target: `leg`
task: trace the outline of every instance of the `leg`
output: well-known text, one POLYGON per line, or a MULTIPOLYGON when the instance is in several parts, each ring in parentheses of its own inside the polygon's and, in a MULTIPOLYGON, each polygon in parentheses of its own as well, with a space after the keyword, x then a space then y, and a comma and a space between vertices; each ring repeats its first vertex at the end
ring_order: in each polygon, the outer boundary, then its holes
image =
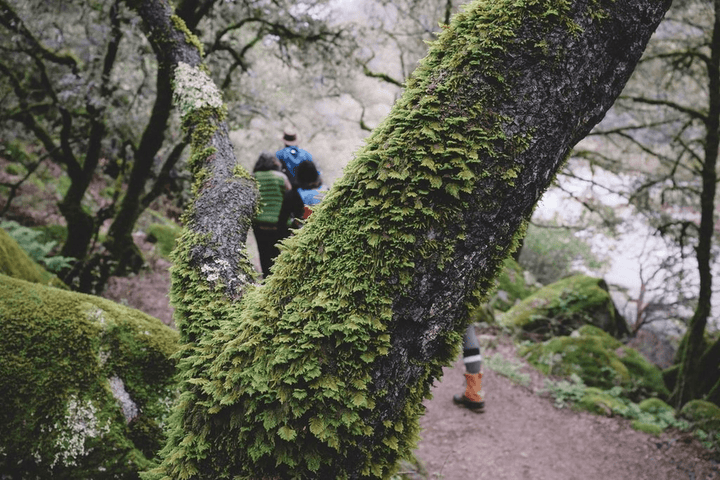
POLYGON ((264 229, 256 226, 253 230, 256 240, 263 277, 266 278, 270 273, 270 268, 273 263, 274 258, 279 254, 279 251, 275 244, 277 240, 278 234, 275 230, 264 229))
POLYGON ((463 343, 463 358, 465 366, 466 390, 463 395, 455 395, 453 399, 455 403, 466 407, 476 411, 481 411, 484 407, 484 397, 481 386, 482 372, 481 374, 482 358, 480 348, 473 325, 470 325, 466 330, 463 343))

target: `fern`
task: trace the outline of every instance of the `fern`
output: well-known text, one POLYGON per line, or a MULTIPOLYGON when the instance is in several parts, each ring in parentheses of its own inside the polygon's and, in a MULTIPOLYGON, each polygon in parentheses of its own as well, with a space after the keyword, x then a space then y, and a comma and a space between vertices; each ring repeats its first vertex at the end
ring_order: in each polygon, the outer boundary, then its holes
POLYGON ((41 242, 42 233, 29 227, 25 227, 13 221, 0 222, 0 228, 5 229, 8 233, 29 256, 31 259, 40 264, 48 271, 55 273, 71 265, 73 258, 61 256, 51 256, 51 252, 57 244, 55 241, 41 242))

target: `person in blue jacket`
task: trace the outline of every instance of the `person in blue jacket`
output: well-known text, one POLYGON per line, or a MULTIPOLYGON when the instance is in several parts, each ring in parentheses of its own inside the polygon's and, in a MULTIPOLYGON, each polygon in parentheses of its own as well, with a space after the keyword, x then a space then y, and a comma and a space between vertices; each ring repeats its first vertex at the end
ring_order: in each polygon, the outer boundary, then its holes
POLYGON ((303 162, 308 161, 312 162, 312 155, 306 150, 299 148, 298 143, 298 134, 293 130, 285 129, 282 139, 285 146, 284 148, 276 152, 276 157, 280 160, 283 165, 283 171, 288 177, 293 185, 297 185, 297 167, 303 162))
POLYGON ((286 225, 295 228, 302 226, 304 220, 308 218, 312 212, 313 207, 321 201, 327 190, 323 188, 321 177, 314 163, 309 161, 300 162, 296 170, 296 177, 297 182, 290 191, 285 194, 279 218, 279 224, 286 225))

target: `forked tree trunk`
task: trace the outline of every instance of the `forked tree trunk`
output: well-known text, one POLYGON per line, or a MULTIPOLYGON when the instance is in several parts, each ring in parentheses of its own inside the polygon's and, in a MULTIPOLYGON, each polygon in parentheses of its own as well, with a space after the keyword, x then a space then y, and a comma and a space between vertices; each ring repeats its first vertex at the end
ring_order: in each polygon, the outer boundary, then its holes
MULTIPOLYGON (((402 457, 410 454, 417 440, 418 420, 433 381, 457 354, 469 307, 486 294, 505 257, 512 251, 533 208, 574 145, 601 119, 624 85, 670 2, 639 0, 577 0, 573 2, 496 0, 470 3, 435 41, 386 120, 375 130, 299 234, 287 241, 270 278, 260 287, 247 282, 250 268, 241 251, 255 193, 246 175, 235 168, 224 125, 218 121, 215 97, 205 94, 192 108, 194 95, 184 72, 176 88, 187 127, 194 130, 195 202, 185 216, 186 232, 175 253, 172 294, 183 338, 190 343, 181 367, 186 382, 162 464, 150 477, 279 479, 296 478, 387 478, 402 457)), ((136 2, 148 27, 156 29, 155 41, 163 41, 175 28, 159 0, 136 2)), ((189 44, 167 41, 168 61, 173 61, 189 44)), ((200 79, 199 69, 189 77, 200 79)))

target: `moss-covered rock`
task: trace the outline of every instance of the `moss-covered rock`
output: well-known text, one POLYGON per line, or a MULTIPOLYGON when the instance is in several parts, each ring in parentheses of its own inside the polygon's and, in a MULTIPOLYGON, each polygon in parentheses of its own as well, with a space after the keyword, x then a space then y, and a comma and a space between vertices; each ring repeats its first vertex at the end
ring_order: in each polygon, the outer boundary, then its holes
POLYGON ((0 402, 0 471, 6 479, 39 478, 86 479, 137 478, 139 470, 147 468, 164 440, 163 424, 176 395, 175 362, 171 357, 178 350, 178 336, 176 332, 148 315, 101 298, 48 287, 0 275, 0 402))
POLYGON ((640 420, 633 420, 631 423, 631 427, 636 430, 653 435, 659 435, 665 430, 662 426, 652 423, 647 423, 640 420))
POLYGON ((47 271, 33 260, 4 229, 0 228, 0 274, 30 282, 67 289, 64 283, 51 273, 47 271))
POLYGON ((589 411, 596 414, 610 416, 615 412, 622 410, 626 405, 618 398, 597 388, 590 387, 586 389, 585 394, 577 403, 576 407, 583 410, 589 411))
POLYGON ((671 406, 662 400, 658 398, 649 398, 642 401, 638 404, 639 409, 643 412, 651 414, 666 414, 675 415, 675 409, 671 406))
POLYGON ((605 283, 602 279, 581 275, 576 275, 551 284, 530 295, 499 318, 499 322, 507 327, 516 328, 528 333, 538 334, 544 338, 559 335, 567 335, 583 325, 590 324, 602 329, 618 339, 630 333, 627 324, 616 308, 605 283))
POLYGON ((680 416, 693 423, 695 427, 707 431, 711 431, 720 432, 720 407, 710 402, 703 400, 693 400, 684 405, 680 411, 680 416))
POLYGON ((570 336, 556 337, 544 342, 521 348, 520 352, 528 361, 545 374, 568 376, 574 373, 578 375, 586 385, 607 389, 620 385, 634 396, 640 397, 659 396, 664 399, 669 395, 662 378, 661 371, 645 359, 635 350, 625 346, 605 332, 594 326, 585 325, 570 336))

